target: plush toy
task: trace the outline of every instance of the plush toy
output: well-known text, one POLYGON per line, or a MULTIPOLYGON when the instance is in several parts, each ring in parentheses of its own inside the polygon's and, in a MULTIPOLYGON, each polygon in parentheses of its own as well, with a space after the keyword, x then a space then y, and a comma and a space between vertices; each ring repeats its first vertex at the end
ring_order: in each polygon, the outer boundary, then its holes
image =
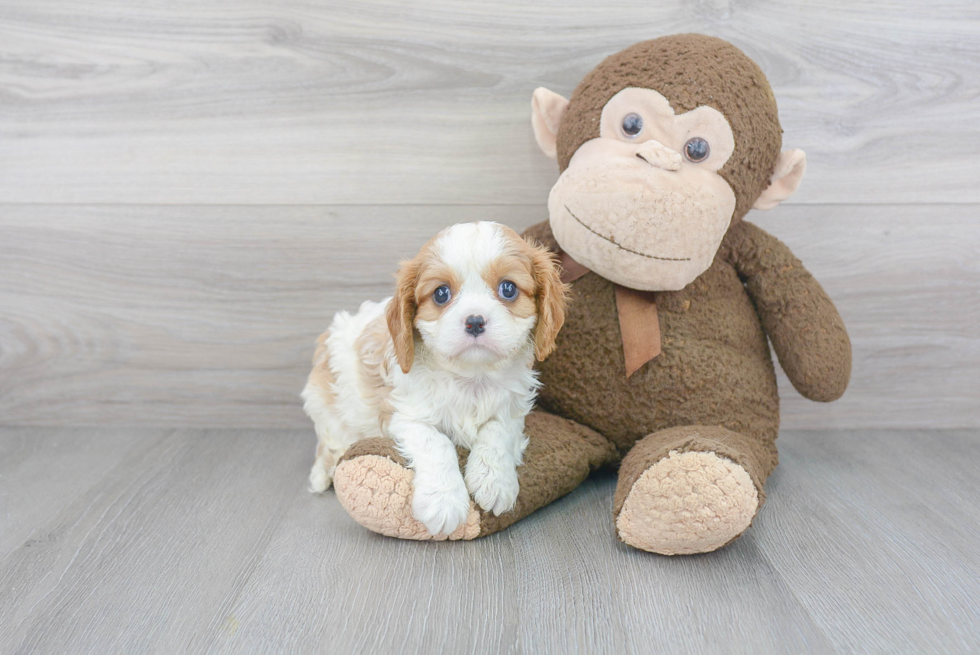
MULTIPOLYGON (((468 522, 448 538, 468 539, 496 532, 572 490, 599 466, 620 465, 612 513, 619 539, 634 547, 662 554, 706 553, 733 541, 749 527, 764 499, 763 484, 776 465, 779 401, 769 341, 793 386, 808 399, 830 402, 843 394, 850 376, 851 346, 841 318, 823 289, 783 243, 743 219, 750 208, 771 209, 797 189, 806 165, 801 150, 783 151, 775 98, 761 69, 740 50, 718 38, 687 34, 638 43, 606 59, 583 79, 569 101, 543 88, 534 91, 531 120, 539 146, 558 162, 561 174, 549 197, 550 220, 527 231, 561 257, 572 299, 555 351, 541 366, 542 389, 536 410, 525 421, 530 442, 519 475, 521 489, 515 510, 499 517, 472 508, 468 522)), ((351 517, 373 531, 404 538, 435 539, 411 515, 411 472, 386 438, 362 440, 346 453, 336 471, 337 496, 351 517)))

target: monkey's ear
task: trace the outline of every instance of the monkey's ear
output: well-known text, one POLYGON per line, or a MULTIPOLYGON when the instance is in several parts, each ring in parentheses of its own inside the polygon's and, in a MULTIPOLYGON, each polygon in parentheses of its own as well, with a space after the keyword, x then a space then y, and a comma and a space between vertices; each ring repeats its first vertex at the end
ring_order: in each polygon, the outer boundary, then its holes
POLYGON ((557 137, 560 124, 569 102, 566 98, 543 87, 539 87, 534 92, 532 98, 532 125, 537 143, 546 156, 552 159, 557 160, 557 137))
POLYGON ((766 210, 771 209, 790 197, 798 188, 802 180, 806 167, 806 156, 802 150, 796 149, 781 152, 776 163, 770 186, 762 192, 753 205, 753 209, 766 210))

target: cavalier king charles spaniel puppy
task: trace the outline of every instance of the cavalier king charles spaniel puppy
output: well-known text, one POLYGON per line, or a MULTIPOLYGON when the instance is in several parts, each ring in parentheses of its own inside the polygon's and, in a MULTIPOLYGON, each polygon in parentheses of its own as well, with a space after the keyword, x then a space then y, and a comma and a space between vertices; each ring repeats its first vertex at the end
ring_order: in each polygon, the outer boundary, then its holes
POLYGON ((451 533, 467 519, 471 496, 479 506, 498 515, 513 508, 519 491, 517 472, 528 440, 523 431, 525 417, 533 406, 539 382, 532 364, 550 354, 565 317, 566 288, 560 280, 557 262, 545 248, 528 243, 512 229, 494 222, 452 225, 431 239, 412 260, 401 263, 394 296, 379 303, 365 301, 355 315, 341 310, 317 343, 312 373, 302 394, 305 410, 314 422, 318 445, 310 477, 311 491, 321 492, 329 488, 338 460, 355 441, 374 436, 389 436, 414 473, 412 513, 434 535, 451 533), (456 445, 470 450, 464 473, 459 470, 456 445))

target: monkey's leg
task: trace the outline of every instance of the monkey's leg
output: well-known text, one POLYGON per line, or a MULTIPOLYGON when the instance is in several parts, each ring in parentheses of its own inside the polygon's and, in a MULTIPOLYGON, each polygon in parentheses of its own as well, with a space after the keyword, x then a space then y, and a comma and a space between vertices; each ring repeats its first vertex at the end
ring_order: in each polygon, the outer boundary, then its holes
POLYGON ((764 501, 763 484, 776 463, 774 438, 746 436, 718 426, 682 426, 655 432, 640 440, 623 460, 614 501, 614 518, 619 539, 639 549, 666 555, 710 552, 733 541, 747 529, 764 501))
MULTIPOLYGON (((526 418, 525 431, 529 438, 523 465, 518 468, 520 491, 514 509, 499 516, 484 511, 473 503, 466 523, 449 536, 449 540, 472 539, 499 531, 573 490, 595 469, 618 460, 618 453, 613 445, 599 434, 572 421, 536 410, 526 418)), ((364 527, 387 536, 418 540, 447 539, 443 536, 434 537, 411 514, 412 472, 395 450, 393 442, 387 439, 376 438, 363 440, 353 445, 341 459, 335 472, 334 485, 339 500, 350 516, 364 527)), ((461 451, 460 466, 465 466, 466 451, 461 451)))

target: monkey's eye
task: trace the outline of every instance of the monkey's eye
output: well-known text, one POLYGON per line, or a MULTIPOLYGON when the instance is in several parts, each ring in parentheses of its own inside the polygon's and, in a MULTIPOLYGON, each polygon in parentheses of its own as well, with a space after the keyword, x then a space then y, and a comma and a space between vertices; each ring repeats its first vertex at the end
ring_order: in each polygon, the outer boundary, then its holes
POLYGON ((625 135, 630 138, 635 137, 642 131, 643 125, 643 120, 641 116, 635 113, 629 113, 623 118, 622 129, 625 135))
POLYGON ((438 287, 433 294, 433 300, 438 305, 444 305, 451 299, 452 295, 450 288, 443 284, 442 286, 438 287))
POLYGON ((498 295, 505 300, 512 301, 517 298, 519 291, 515 284, 511 281, 505 280, 498 285, 498 295))
POLYGON ((707 141, 700 137, 693 137, 686 142, 684 148, 684 153, 687 159, 695 164, 703 161, 710 155, 710 147, 707 141))

